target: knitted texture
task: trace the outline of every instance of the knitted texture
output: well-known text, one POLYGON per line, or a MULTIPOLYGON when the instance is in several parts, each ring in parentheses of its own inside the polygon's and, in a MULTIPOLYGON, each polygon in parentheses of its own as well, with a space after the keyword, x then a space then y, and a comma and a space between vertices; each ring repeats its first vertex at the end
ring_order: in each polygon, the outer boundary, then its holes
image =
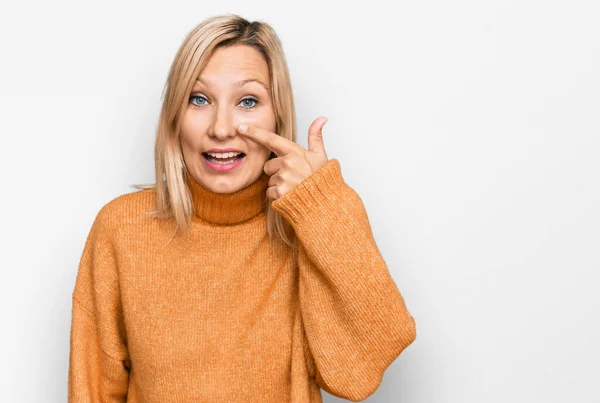
POLYGON ((292 226, 297 236, 297 253, 280 239, 270 240, 266 227, 265 200, 269 177, 264 173, 253 184, 232 194, 213 193, 186 176, 196 212, 189 231, 172 238, 173 221, 148 216, 156 197, 152 188, 118 196, 99 209, 83 249, 73 292, 68 381, 68 402, 215 402, 308 403, 322 402, 320 389, 350 401, 362 401, 376 391, 387 368, 416 337, 416 325, 376 245, 362 200, 343 179, 339 161, 335 158, 271 204, 292 226))

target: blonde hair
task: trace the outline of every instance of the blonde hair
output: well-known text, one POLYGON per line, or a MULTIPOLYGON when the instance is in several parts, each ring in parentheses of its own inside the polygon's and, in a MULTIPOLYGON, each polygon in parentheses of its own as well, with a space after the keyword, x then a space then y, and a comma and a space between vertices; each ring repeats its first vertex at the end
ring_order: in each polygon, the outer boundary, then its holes
MULTIPOLYGON (((296 120, 290 76, 281 43, 274 29, 266 23, 258 21, 251 22, 236 14, 223 14, 207 18, 189 32, 179 49, 172 63, 162 95, 163 102, 158 123, 155 144, 155 164, 156 184, 132 185, 139 189, 155 189, 156 197, 155 209, 149 213, 152 217, 174 218, 176 234, 178 230, 187 231, 195 214, 193 202, 185 178, 185 164, 180 143, 180 131, 182 119, 187 107, 189 95, 195 81, 215 50, 220 47, 239 45, 248 45, 258 50, 263 56, 268 64, 271 83, 271 96, 276 119, 276 132, 284 138, 296 142, 296 120)), ((270 238, 277 237, 294 248, 295 235, 293 229, 285 219, 271 207, 271 200, 266 199, 267 230, 270 238)))

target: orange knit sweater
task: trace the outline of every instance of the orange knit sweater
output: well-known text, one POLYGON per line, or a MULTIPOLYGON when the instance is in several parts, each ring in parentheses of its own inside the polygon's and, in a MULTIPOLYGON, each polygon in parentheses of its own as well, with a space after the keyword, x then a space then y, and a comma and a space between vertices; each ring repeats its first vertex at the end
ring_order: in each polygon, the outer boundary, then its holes
POLYGON ((68 382, 69 402, 230 402, 293 403, 322 402, 320 388, 335 396, 358 402, 368 397, 379 387, 384 371, 416 337, 415 323, 376 245, 361 198, 343 179, 338 159, 333 159, 271 205, 294 227, 299 247, 296 253, 281 240, 270 240, 266 231, 265 194, 269 178, 265 173, 253 184, 232 194, 215 194, 187 176, 196 211, 190 231, 170 239, 173 232, 173 222, 149 217, 146 212, 152 210, 156 198, 153 188, 122 195, 105 204, 96 217, 83 249, 73 293, 68 382))

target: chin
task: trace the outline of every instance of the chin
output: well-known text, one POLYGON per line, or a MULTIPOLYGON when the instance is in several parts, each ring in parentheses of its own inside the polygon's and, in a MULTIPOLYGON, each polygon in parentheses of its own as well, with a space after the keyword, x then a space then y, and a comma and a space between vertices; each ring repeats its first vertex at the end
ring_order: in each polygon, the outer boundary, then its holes
POLYGON ((221 178, 210 182, 208 189, 215 193, 226 194, 235 192, 244 187, 234 180, 230 180, 226 178, 221 178))
POLYGON ((224 194, 233 193, 246 187, 252 183, 253 176, 242 173, 238 175, 227 175, 209 179, 206 187, 210 190, 216 193, 220 193, 224 194))

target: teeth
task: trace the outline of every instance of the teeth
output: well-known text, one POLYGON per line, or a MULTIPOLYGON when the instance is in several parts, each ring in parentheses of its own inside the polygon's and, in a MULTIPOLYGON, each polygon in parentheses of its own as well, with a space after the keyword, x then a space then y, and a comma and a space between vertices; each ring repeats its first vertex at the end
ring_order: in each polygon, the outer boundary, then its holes
POLYGON ((242 153, 234 152, 229 152, 227 153, 206 153, 209 155, 214 158, 230 158, 234 156, 237 156, 242 153))
POLYGON ((220 165, 227 165, 235 163, 235 161, 231 160, 233 161, 224 162, 226 161, 220 161, 215 160, 211 161, 212 163, 220 165))
POLYGON ((231 159, 232 157, 236 157, 241 155, 243 153, 237 152, 228 152, 226 153, 207 153, 211 162, 217 164, 221 165, 232 164, 236 162, 237 161, 235 158, 231 159), (221 160, 218 159, 223 159, 221 160))

